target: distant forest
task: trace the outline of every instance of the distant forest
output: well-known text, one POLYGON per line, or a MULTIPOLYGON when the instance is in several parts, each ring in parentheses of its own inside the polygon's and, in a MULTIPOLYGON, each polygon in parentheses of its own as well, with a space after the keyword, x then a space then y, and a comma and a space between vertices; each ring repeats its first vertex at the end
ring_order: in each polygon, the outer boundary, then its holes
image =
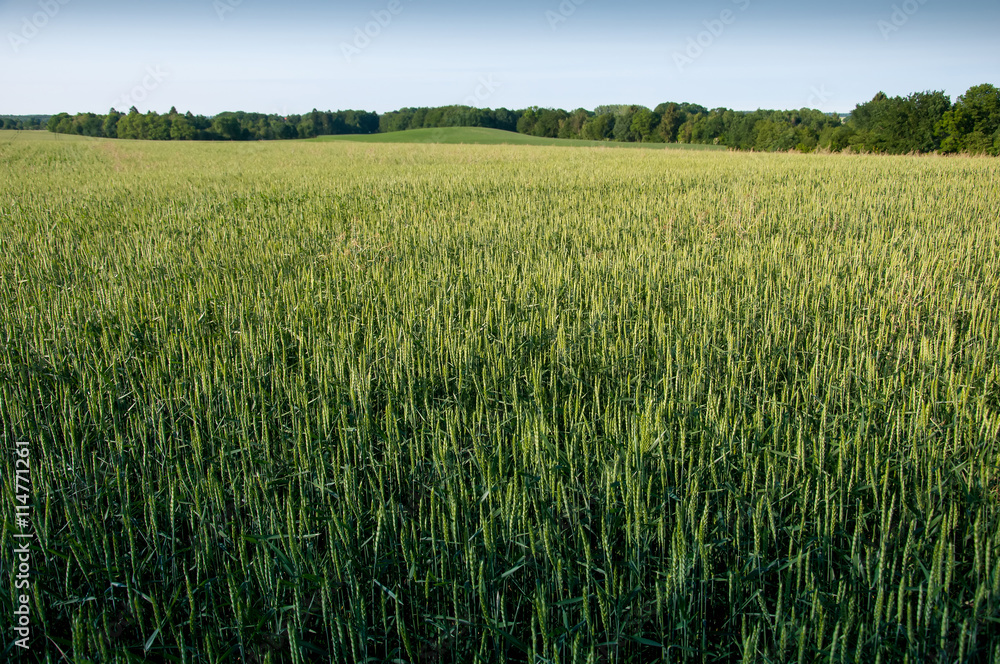
MULTIPOLYGON (((573 111, 534 107, 518 110, 449 106, 433 108, 406 108, 382 114, 365 111, 313 111, 303 115, 284 116, 230 111, 211 117, 178 112, 173 107, 168 114, 140 113, 133 107, 127 114, 112 109, 105 115, 86 113, 71 115, 64 113, 48 118, 46 127, 51 132, 99 137, 157 140, 275 140, 343 134, 367 134, 412 129, 465 126, 494 128, 542 137, 644 142, 714 144, 741 150, 770 151, 851 151, 896 154, 941 152, 1000 155, 1000 90, 989 83, 972 87, 953 102, 943 91, 929 91, 891 97, 880 92, 870 101, 857 105, 845 122, 837 115, 810 109, 739 111, 722 108, 708 109, 697 104, 667 102, 652 109, 636 105, 601 106, 592 111, 577 109, 573 111)), ((10 126, 3 119, 3 128, 31 128, 10 126)))
POLYGON ((10 115, 0 115, 0 129, 15 130, 42 130, 47 128, 47 122, 51 116, 43 115, 24 115, 20 116, 10 115))

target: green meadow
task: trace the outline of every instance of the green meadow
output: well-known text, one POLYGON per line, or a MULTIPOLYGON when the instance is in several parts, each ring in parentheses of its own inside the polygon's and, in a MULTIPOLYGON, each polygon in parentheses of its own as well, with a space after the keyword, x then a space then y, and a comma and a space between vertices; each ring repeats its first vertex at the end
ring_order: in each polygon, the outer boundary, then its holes
POLYGON ((473 127, 444 127, 419 129, 371 134, 351 134, 324 136, 314 139, 320 141, 405 144, 410 143, 439 144, 527 145, 536 146, 592 147, 655 149, 662 150, 726 150, 725 146, 696 144, 670 143, 642 143, 605 141, 577 139, 547 138, 489 128, 473 127))

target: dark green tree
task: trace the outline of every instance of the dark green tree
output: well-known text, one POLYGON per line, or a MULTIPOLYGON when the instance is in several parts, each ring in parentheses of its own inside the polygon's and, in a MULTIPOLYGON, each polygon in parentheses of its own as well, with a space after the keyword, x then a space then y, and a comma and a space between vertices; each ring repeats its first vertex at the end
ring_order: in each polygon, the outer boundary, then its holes
POLYGON ((637 140, 637 135, 633 132, 632 123, 633 118, 638 108, 634 106, 621 107, 615 115, 615 121, 613 131, 614 140, 621 142, 631 142, 637 140))
POLYGON ((591 140, 607 140, 612 137, 615 124, 615 119, 613 113, 602 113, 590 118, 585 122, 582 128, 582 137, 591 140))
POLYGON ((659 123, 659 118, 649 109, 645 107, 639 107, 633 114, 630 128, 630 132, 636 141, 647 142, 653 140, 655 130, 659 123))
MULTIPOLYGON (((214 118, 212 125, 212 131, 220 136, 224 140, 242 140, 242 128, 238 118, 231 114, 222 114, 214 118)), ((309 137, 314 136, 314 133, 309 135, 309 137)))
POLYGON ((117 129, 118 121, 123 116, 112 107, 104 118, 103 122, 102 131, 103 136, 110 138, 118 138, 117 129))
POLYGON ((1000 89, 990 84, 984 84, 971 87, 965 94, 958 97, 953 108, 943 114, 940 125, 944 137, 941 146, 943 152, 965 152, 996 155, 1000 154, 1000 89))

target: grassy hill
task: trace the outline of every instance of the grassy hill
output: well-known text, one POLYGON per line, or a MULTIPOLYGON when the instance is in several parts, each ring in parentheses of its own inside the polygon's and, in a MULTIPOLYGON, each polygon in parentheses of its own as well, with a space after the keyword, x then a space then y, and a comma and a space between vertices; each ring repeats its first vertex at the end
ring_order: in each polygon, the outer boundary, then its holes
POLYGON ((495 129, 472 127, 449 127, 410 130, 377 134, 322 136, 314 140, 321 141, 345 141, 375 143, 423 143, 446 144, 501 144, 576 147, 610 147, 656 149, 707 150, 726 150, 723 146, 687 144, 633 143, 572 139, 544 138, 495 129))
MULTIPOLYGON (((324 142, 329 141, 389 144, 473 144, 496 145, 524 145, 570 147, 596 147, 664 150, 723 151, 727 149, 723 146, 693 144, 635 143, 573 139, 544 138, 495 129, 471 127, 449 127, 411 130, 376 134, 323 136, 307 140, 324 142)), ((36 139, 59 140, 85 139, 90 137, 40 132, 36 139)), ((0 135, 11 138, 18 132, 11 130, 0 130, 0 135)), ((289 141, 267 141, 267 143, 295 143, 301 141, 296 139, 289 141)), ((245 143, 260 144, 259 140, 245 143)), ((218 141, 225 144, 233 141, 218 141)))

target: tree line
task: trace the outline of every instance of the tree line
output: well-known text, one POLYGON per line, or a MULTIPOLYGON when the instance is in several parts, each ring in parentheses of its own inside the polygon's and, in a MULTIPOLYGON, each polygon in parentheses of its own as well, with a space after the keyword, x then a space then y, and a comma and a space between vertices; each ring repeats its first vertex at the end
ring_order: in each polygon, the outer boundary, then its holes
POLYGON ((23 116, 9 115, 0 115, 0 130, 43 130, 47 128, 47 122, 50 116, 40 115, 27 115, 23 116))
POLYGON ((140 114, 133 106, 127 114, 112 109, 105 115, 86 113, 71 115, 62 112, 49 118, 47 126, 51 132, 96 137, 153 140, 223 140, 234 141, 310 138, 322 135, 353 134, 370 134, 378 131, 379 116, 374 112, 350 110, 333 112, 312 110, 309 114, 283 116, 268 114, 241 112, 227 112, 211 117, 189 113, 181 114, 173 107, 166 115, 152 111, 140 114))
POLYGON ((413 129, 466 126, 492 128, 549 138, 573 138, 610 141, 713 144, 744 150, 767 151, 850 151, 895 154, 940 152, 1000 155, 1000 90, 989 83, 972 87, 953 102, 943 91, 929 91, 891 97, 880 92, 870 101, 857 105, 845 122, 840 116, 811 109, 738 111, 725 108, 708 109, 697 104, 669 102, 650 108, 637 105, 612 105, 573 110, 533 107, 518 110, 478 108, 458 105, 429 108, 406 108, 381 114, 365 111, 313 111, 303 115, 284 116, 237 112, 208 117, 170 110, 168 114, 139 113, 134 107, 124 114, 112 109, 107 115, 63 113, 49 118, 47 127, 52 132, 91 136, 159 140, 266 140, 316 137, 322 135, 380 133, 413 129))

